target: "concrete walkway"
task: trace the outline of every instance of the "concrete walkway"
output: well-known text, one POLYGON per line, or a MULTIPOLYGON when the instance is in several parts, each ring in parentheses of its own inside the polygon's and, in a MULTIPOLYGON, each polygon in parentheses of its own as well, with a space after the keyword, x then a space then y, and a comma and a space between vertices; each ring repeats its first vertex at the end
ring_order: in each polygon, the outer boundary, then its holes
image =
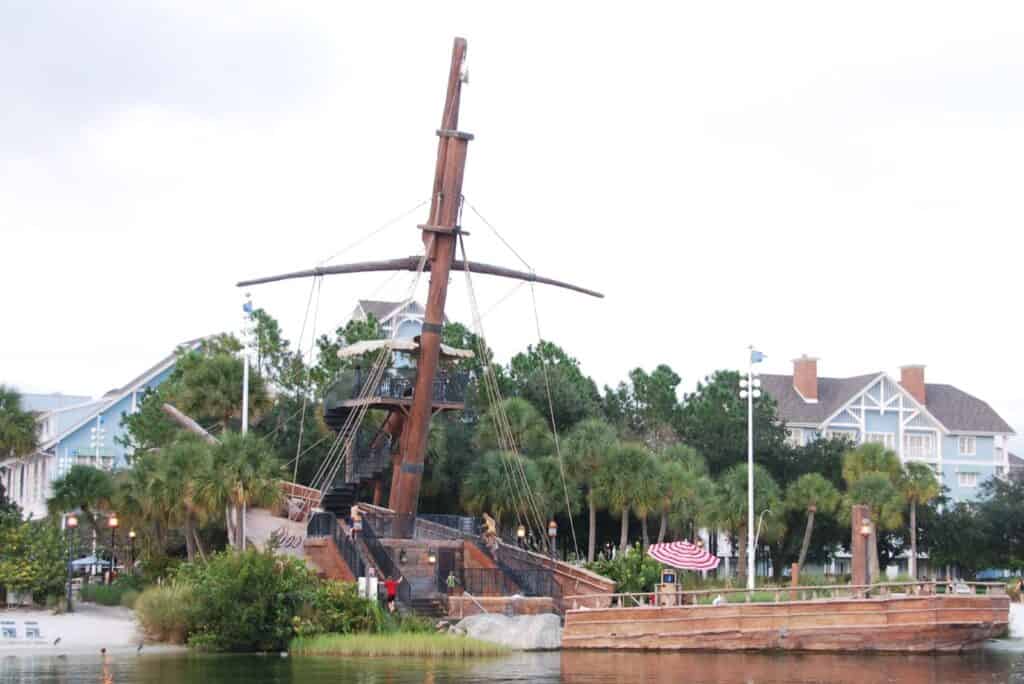
MULTIPOLYGON (((19 643, 6 643, 0 639, 0 656, 36 654, 54 655, 63 654, 98 653, 105 648, 108 653, 135 652, 143 639, 132 611, 126 608, 101 606, 89 603, 77 602, 74 613, 56 615, 46 610, 16 608, 0 610, 0 620, 14 620, 17 624, 19 643), (37 643, 24 643, 24 625, 26 621, 37 621, 43 638, 37 643)), ((183 650, 182 646, 146 645, 143 652, 160 651, 164 652, 183 650)))

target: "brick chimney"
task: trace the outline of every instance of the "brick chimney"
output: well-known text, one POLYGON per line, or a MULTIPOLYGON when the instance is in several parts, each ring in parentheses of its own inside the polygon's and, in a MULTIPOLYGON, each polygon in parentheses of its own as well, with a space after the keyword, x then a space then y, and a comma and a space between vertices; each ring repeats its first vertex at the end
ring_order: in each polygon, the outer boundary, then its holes
POLYGON ((926 390, 924 373, 925 365, 905 365, 900 368, 901 372, 901 377, 900 384, 906 390, 922 405, 926 405, 926 390))
POLYGON ((793 377, 794 388, 803 399, 810 403, 816 403, 818 399, 818 387, 817 364, 818 359, 809 357, 805 354, 793 361, 794 368, 793 377))

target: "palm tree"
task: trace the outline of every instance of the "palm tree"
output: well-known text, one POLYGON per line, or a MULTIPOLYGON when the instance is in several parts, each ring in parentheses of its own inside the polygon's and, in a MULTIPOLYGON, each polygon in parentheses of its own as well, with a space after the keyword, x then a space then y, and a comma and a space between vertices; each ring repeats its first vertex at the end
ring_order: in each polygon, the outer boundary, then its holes
POLYGON ((565 452, 569 474, 575 480, 586 490, 586 498, 588 509, 588 540, 587 559, 589 564, 594 561, 596 549, 597 523, 597 501, 595 493, 595 482, 601 465, 616 446, 616 435, 614 429, 604 421, 597 419, 586 419, 577 424, 568 435, 565 452))
POLYGON ((819 512, 830 514, 834 513, 840 501, 840 495, 833 485, 825 478, 817 473, 808 473, 801 476, 790 484, 786 492, 786 506, 789 510, 807 512, 807 521, 797 564, 799 570, 803 568, 811 539, 815 516, 819 512))
POLYGON ((552 434, 548 422, 533 405, 523 398, 513 397, 502 401, 500 409, 496 407, 491 408, 480 420, 475 437, 476 444, 481 450, 504 449, 508 447, 499 436, 509 431, 513 442, 512 446, 523 455, 536 456, 553 453, 554 449, 552 434))
POLYGON ((843 457, 842 469, 843 477, 847 485, 847 500, 844 506, 842 518, 848 521, 853 504, 867 504, 871 512, 871 531, 868 542, 872 577, 877 577, 880 571, 877 530, 893 529, 901 524, 901 514, 898 509, 893 519, 892 503, 899 497, 898 484, 903 472, 898 456, 892 451, 877 443, 865 443, 845 453, 843 457), (869 497, 862 501, 857 497, 869 497), (887 488, 881 481, 886 480, 887 488), (869 482, 861 485, 865 479, 869 482))
MULTIPOLYGON (((521 522, 525 513, 527 522, 531 519, 531 512, 525 497, 522 474, 511 470, 519 467, 514 454, 493 450, 487 452, 474 463, 467 474, 462 487, 462 505, 470 514, 481 515, 485 512, 493 516, 500 529, 503 520, 513 514, 521 522)), ((526 482, 532 489, 538 480, 536 466, 532 460, 522 459, 523 472, 526 476, 526 482)))
MULTIPOLYGON (((216 420, 222 431, 226 430, 231 419, 240 415, 242 402, 243 362, 226 348, 214 347, 205 351, 190 351, 179 358, 175 372, 174 403, 183 413, 198 418, 216 420)), ((249 413, 256 416, 269 407, 271 401, 264 381, 260 373, 251 373, 249 379, 249 413)))
POLYGON ((880 568, 878 552, 878 530, 897 530, 902 524, 902 512, 904 505, 904 500, 900 492, 886 473, 878 472, 866 472, 848 488, 848 505, 844 511, 845 517, 849 518, 849 511, 853 504, 863 504, 868 507, 871 520, 871 532, 868 539, 870 555, 871 577, 880 577, 880 568))
POLYGON ((706 514, 705 505, 709 499, 712 488, 712 484, 708 476, 706 461, 696 450, 687 445, 676 444, 662 450, 659 454, 662 480, 664 484, 658 542, 663 542, 671 520, 675 520, 675 527, 679 530, 684 530, 687 524, 706 514))
MULTIPOLYGON (((737 555, 738 575, 742 578, 746 576, 747 555, 748 479, 747 464, 741 463, 733 466, 724 472, 717 483, 714 510, 716 520, 733 534, 737 540, 737 555)), ((759 512, 766 510, 776 511, 774 521, 770 520, 767 528, 763 530, 762 537, 767 541, 783 532, 777 521, 783 517, 777 514, 781 498, 780 489, 766 468, 756 463, 754 469, 754 485, 755 521, 759 512)))
POLYGON ((652 454, 644 445, 637 443, 625 443, 610 452, 598 472, 595 482, 595 490, 598 498, 610 511, 619 513, 621 517, 620 540, 620 551, 624 553, 628 548, 628 530, 630 509, 640 503, 645 506, 649 506, 645 497, 650 485, 648 481, 656 479, 656 471, 652 454))
POLYGON ((252 433, 244 434, 232 431, 224 434, 218 444, 212 447, 209 468, 200 473, 200 490, 207 503, 225 508, 229 535, 237 548, 242 549, 245 545, 243 523, 244 510, 252 506, 268 506, 277 503, 282 495, 279 483, 282 475, 280 463, 270 447, 263 439, 252 433))
POLYGON ((79 510, 92 527, 95 528, 99 511, 109 506, 114 491, 113 482, 109 473, 90 466, 76 464, 69 469, 66 474, 54 481, 52 487, 53 495, 46 501, 49 514, 56 517, 70 511, 79 510))
POLYGON ((217 478, 213 476, 211 446, 194 434, 182 433, 168 446, 160 451, 158 466, 149 483, 150 493, 157 501, 171 523, 181 528, 186 542, 186 549, 189 560, 194 560, 196 555, 205 558, 202 542, 198 534, 198 528, 209 516, 211 510, 219 510, 210 506, 210 495, 203 485, 217 478))
POLYGON ((905 501, 910 504, 910 518, 909 525, 911 545, 911 552, 908 567, 912 579, 917 580, 917 504, 925 504, 939 495, 940 491, 940 486, 931 468, 927 464, 911 462, 904 465, 904 472, 900 482, 900 489, 905 501))
POLYGON ((17 391, 10 387, 0 384, 0 456, 7 458, 20 458, 32 453, 36 449, 37 443, 36 422, 32 413, 21 408, 21 396, 17 391))

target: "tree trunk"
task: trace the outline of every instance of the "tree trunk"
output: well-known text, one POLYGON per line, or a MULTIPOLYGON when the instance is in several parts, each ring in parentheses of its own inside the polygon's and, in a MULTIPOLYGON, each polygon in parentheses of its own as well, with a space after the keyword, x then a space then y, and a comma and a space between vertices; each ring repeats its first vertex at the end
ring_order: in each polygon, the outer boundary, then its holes
POLYGON ((649 545, 649 538, 648 527, 647 523, 648 517, 646 513, 641 516, 642 532, 642 540, 643 550, 646 551, 649 545))
POLYGON ((245 545, 244 534, 244 523, 243 519, 244 515, 243 505, 236 505, 234 508, 236 521, 235 525, 236 535, 236 548, 239 550, 244 550, 245 545))
POLYGON ((226 530, 228 541, 228 547, 235 547, 235 538, 232 515, 231 514, 231 508, 230 504, 225 506, 225 514, 226 530))
POLYGON ((597 524, 596 517, 596 507, 592 490, 588 495, 589 520, 588 556, 588 563, 593 563, 595 558, 596 544, 596 528, 597 524))
POLYGON ((197 551, 200 557, 205 563, 206 557, 202 544, 201 538, 199 537, 197 529, 193 526, 192 532, 194 539, 197 551))
POLYGON ((657 543, 663 543, 667 532, 667 514, 662 512, 660 523, 658 536, 657 543))
POLYGON ((868 541, 870 548, 868 549, 870 556, 870 574, 869 583, 880 581, 880 566, 878 550, 877 528, 872 520, 871 527, 871 532, 868 541))
POLYGON ((811 539, 815 513, 814 509, 809 509, 807 520, 801 548, 798 560, 798 569, 802 571, 804 564, 811 539))
POLYGON ((184 533, 186 544, 187 557, 190 562, 194 560, 195 556, 194 538, 192 532, 191 516, 187 516, 184 527, 184 533))
POLYGON ((740 528, 737 537, 737 577, 741 580, 745 581, 747 573, 747 528, 745 523, 740 528))
POLYGON ((628 537, 629 515, 629 507, 624 507, 622 511, 622 516, 620 536, 620 552, 625 553, 628 547, 628 537))
POLYGON ((910 528, 911 550, 908 566, 912 581, 917 581, 917 540, 916 517, 916 501, 912 501, 910 509, 910 528))

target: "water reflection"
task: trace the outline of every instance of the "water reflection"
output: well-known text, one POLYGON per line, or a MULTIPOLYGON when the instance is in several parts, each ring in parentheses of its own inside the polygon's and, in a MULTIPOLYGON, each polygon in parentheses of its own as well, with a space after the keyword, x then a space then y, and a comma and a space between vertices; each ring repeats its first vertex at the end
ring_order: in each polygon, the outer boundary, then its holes
POLYGON ((677 654, 590 652, 543 653, 523 654, 494 659, 440 660, 409 658, 345 659, 323 658, 281 658, 277 656, 130 655, 0 657, 0 684, 179 684, 193 682, 208 684, 300 684, 455 684, 509 682, 599 684, 615 682, 749 684, 808 684, 822 682, 921 684, 953 683, 964 684, 1024 681, 1024 653, 981 652, 965 656, 849 656, 825 654, 677 654))

